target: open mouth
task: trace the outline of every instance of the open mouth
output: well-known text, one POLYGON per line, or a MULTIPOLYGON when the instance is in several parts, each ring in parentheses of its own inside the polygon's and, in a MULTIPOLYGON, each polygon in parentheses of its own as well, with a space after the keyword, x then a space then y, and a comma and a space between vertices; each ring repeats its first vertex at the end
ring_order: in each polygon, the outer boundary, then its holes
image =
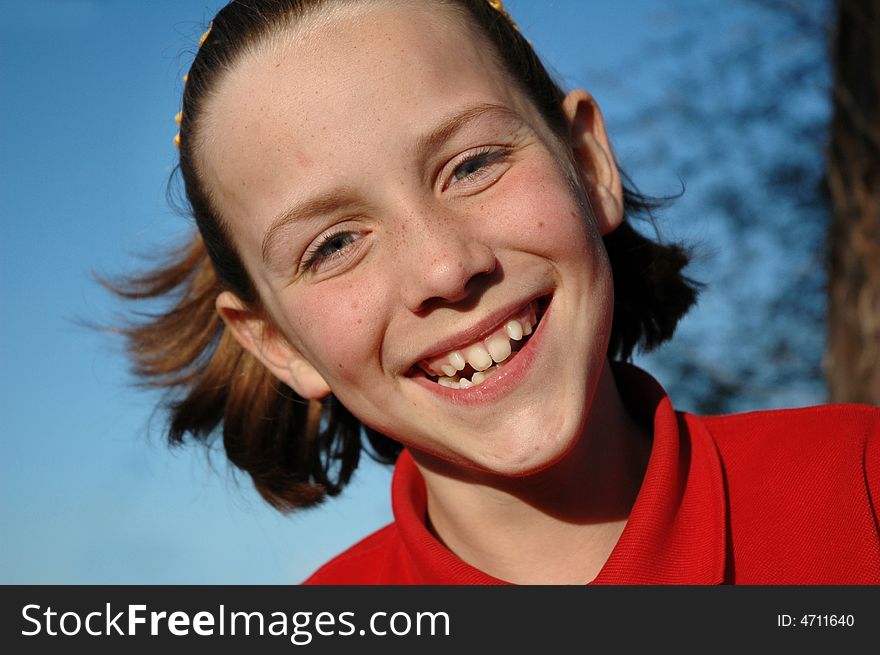
POLYGON ((539 324, 549 302, 549 296, 532 302, 515 314, 507 318, 484 337, 439 355, 420 361, 411 372, 411 376, 420 375, 441 386, 453 389, 467 389, 480 385, 497 373, 514 359, 519 351, 524 347, 539 324))

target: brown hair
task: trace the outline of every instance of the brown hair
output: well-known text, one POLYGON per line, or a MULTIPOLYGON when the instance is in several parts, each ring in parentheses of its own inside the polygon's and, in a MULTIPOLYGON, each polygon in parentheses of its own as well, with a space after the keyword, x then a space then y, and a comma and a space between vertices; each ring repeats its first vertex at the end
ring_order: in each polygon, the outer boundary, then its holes
MULTIPOLYGON (((283 511, 311 505, 340 492, 357 466, 365 437, 371 447, 368 452, 379 461, 393 463, 402 446, 364 426, 330 394, 321 404, 305 401, 273 376, 237 343, 214 310, 215 297, 226 288, 257 309, 260 301, 199 173, 195 157, 204 102, 221 78, 244 54, 299 20, 329 4, 331 0, 240 0, 228 3, 213 20, 210 35, 199 50, 189 73, 183 96, 179 167, 190 211, 199 228, 186 245, 153 269, 109 285, 114 292, 130 300, 161 299, 169 303, 166 309, 123 328, 136 375, 148 386, 166 389, 170 443, 181 444, 188 435, 204 442, 221 429, 227 458, 251 476, 256 487, 268 502, 283 511)), ((628 360, 636 346, 648 351, 671 337, 678 321, 696 300, 697 285, 681 273, 690 256, 681 246, 657 243, 643 236, 626 221, 604 239, 613 271, 615 299, 609 358, 628 360)), ((539 58, 506 15, 493 8, 487 0, 437 0, 464 12, 469 24, 488 38, 502 67, 538 109, 553 132, 561 137, 567 129, 561 106, 564 92, 551 78, 539 58)), ((649 216, 654 203, 627 188, 624 192, 627 217, 649 216)))

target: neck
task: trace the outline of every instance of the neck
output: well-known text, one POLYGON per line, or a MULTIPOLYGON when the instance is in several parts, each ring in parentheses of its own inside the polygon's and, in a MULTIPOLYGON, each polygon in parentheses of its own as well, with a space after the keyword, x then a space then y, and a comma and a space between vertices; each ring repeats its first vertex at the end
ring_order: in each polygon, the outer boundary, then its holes
POLYGON ((581 584, 591 581, 602 568, 622 532, 643 479, 650 448, 649 433, 629 416, 623 405, 609 367, 606 362, 580 436, 564 458, 538 473, 513 479, 477 472, 467 476, 449 475, 442 464, 423 452, 411 453, 427 484, 429 527, 441 541, 467 563, 499 579, 519 584, 581 584))

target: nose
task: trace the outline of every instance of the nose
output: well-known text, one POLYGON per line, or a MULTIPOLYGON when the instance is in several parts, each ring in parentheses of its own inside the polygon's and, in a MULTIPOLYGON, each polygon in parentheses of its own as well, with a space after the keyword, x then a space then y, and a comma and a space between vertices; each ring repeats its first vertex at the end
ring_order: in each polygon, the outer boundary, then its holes
POLYGON ((460 303, 476 296, 488 282, 489 278, 496 268, 496 256, 490 245, 473 230, 467 229, 468 222, 464 217, 435 216, 408 221, 402 242, 399 260, 403 267, 401 279, 401 290, 406 306, 415 313, 424 313, 435 307, 451 303, 460 303))

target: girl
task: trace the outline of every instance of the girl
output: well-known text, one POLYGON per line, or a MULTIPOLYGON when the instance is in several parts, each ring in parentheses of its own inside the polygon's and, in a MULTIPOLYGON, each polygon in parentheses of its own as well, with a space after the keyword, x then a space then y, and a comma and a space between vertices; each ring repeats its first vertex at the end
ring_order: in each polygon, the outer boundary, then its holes
POLYGON ((666 340, 695 299, 696 285, 681 274, 688 257, 682 248, 651 242, 630 228, 631 216, 649 207, 623 187, 598 106, 586 90, 562 92, 498 0, 250 0, 232 2, 217 14, 186 79, 178 142, 182 177, 199 233, 163 267, 131 279, 122 291, 131 298, 174 298, 168 311, 127 331, 138 374, 172 391, 170 439, 205 438, 220 427, 230 461, 250 474, 262 495, 281 511, 305 507, 341 491, 365 448, 395 466, 392 498, 395 521, 335 558, 309 578, 309 583, 880 583, 880 411, 844 406, 707 418, 677 413, 652 377, 623 363, 638 345, 647 350, 666 340))

